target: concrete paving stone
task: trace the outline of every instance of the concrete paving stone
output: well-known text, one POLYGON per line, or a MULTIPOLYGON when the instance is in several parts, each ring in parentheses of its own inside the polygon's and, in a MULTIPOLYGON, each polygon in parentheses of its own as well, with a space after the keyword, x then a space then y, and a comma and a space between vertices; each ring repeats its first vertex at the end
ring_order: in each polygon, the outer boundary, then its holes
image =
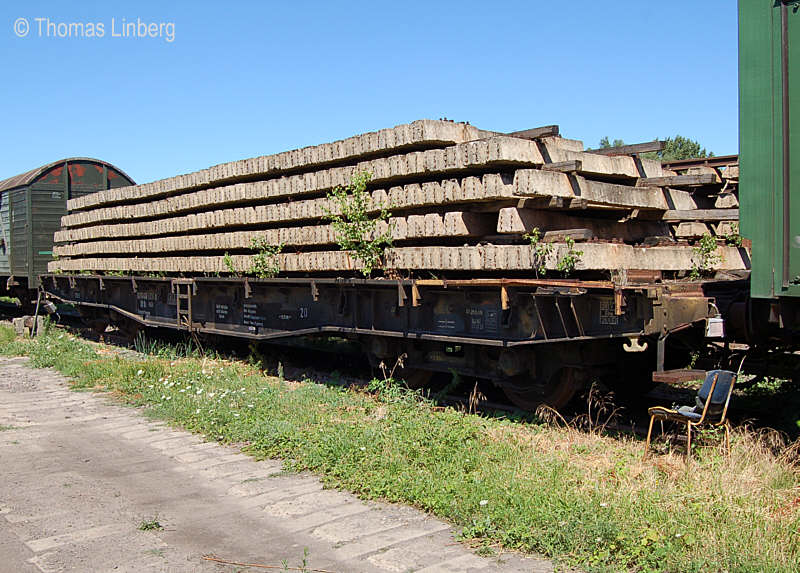
MULTIPOLYGON (((209 479, 214 480, 226 479, 229 480, 235 479, 239 476, 246 476, 251 468, 252 459, 248 458, 244 460, 211 465, 204 467, 198 471, 209 479)), ((240 478, 235 481, 241 481, 240 478)))
MULTIPOLYGON (((368 532, 373 535, 387 530, 411 525, 408 531, 418 525, 394 515, 390 507, 387 513, 376 509, 360 514, 341 518, 329 523, 321 525, 313 530, 311 534, 339 546, 363 536, 368 532)), ((439 526, 444 526, 443 522, 438 522, 439 526)))
MULTIPOLYGON (((461 555, 461 556, 417 570, 415 573, 476 573, 482 571, 492 571, 491 567, 480 559, 472 555, 461 555)), ((530 569, 532 573, 538 570, 530 569)), ((548 570, 544 571, 552 571, 552 569, 548 570)))
POLYGON ((197 471, 206 470, 215 466, 243 461, 248 458, 244 454, 238 453, 231 453, 229 452, 222 456, 218 455, 212 458, 208 458, 194 462, 182 464, 177 471, 197 471))
POLYGON ((89 528, 49 537, 31 540, 25 542, 29 549, 35 553, 51 550, 70 544, 82 542, 109 536, 131 529, 131 525, 125 525, 114 523, 89 528))
MULTIPOLYGON (((319 527, 326 524, 330 524, 341 519, 359 516, 371 511, 371 507, 363 502, 357 501, 350 501, 339 505, 327 506, 320 510, 292 517, 286 521, 286 526, 289 531, 294 532, 305 532, 319 527)), ((271 513, 269 505, 264 510, 271 513)))
POLYGON ((327 512, 330 508, 354 503, 368 510, 369 506, 360 501, 354 502, 352 496, 342 491, 326 489, 320 489, 320 490, 298 496, 289 500, 272 504, 264 510, 277 517, 294 517, 312 514, 318 512, 327 512))

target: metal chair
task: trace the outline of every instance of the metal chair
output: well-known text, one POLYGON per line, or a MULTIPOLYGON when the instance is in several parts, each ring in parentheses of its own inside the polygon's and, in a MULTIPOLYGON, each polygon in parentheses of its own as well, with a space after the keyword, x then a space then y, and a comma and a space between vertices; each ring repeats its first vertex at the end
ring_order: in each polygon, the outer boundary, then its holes
POLYGON ((701 426, 724 427, 726 452, 730 453, 730 433, 729 424, 726 415, 737 373, 727 370, 712 370, 707 373, 703 384, 696 397, 696 406, 684 406, 677 409, 671 409, 658 406, 649 408, 650 420, 645 448, 644 459, 648 455, 654 421, 658 419, 686 424, 687 439, 686 456, 688 461, 691 454, 692 429, 701 426))

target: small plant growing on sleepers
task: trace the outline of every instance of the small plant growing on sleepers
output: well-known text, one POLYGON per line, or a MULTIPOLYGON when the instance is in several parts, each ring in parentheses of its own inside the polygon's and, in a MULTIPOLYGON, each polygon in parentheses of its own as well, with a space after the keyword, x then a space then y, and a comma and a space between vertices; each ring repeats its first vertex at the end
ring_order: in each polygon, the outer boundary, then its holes
POLYGON ((714 266, 720 263, 722 259, 721 255, 717 253, 717 249, 718 245, 715 237, 706 232, 693 248, 695 256, 689 278, 696 279, 700 278, 702 274, 713 270, 714 266))
POLYGON ((259 278, 272 278, 276 276, 280 273, 280 261, 279 256, 283 249, 284 244, 273 245, 268 242, 266 237, 254 237, 251 242, 252 249, 257 252, 253 257, 250 272, 259 278))
POLYGON ((567 236, 565 240, 567 247, 567 251, 557 263, 557 270, 564 273, 565 277, 573 272, 583 253, 582 251, 575 249, 575 240, 571 237, 567 236))
MULTIPOLYGON (((546 263, 554 248, 554 243, 543 241, 543 236, 539 228, 535 227, 531 231, 523 236, 531 245, 533 252, 533 265, 537 278, 546 274, 546 263)), ((571 237, 566 237, 567 252, 560 258, 556 264, 556 270, 560 271, 566 276, 573 272, 583 253, 582 251, 575 249, 575 240, 571 237)))
POLYGON ((241 273, 237 271, 234 265, 233 260, 230 254, 227 251, 223 256, 223 263, 228 272, 235 276, 241 276, 241 273))
POLYGON ((330 220, 336 235, 337 242, 341 249, 349 251, 352 258, 362 263, 361 273, 366 277, 370 276, 373 270, 381 266, 386 249, 392 245, 391 228, 378 234, 378 222, 388 221, 391 213, 383 206, 376 217, 369 216, 370 196, 365 187, 372 176, 368 171, 354 174, 350 184, 344 187, 339 186, 328 193, 328 199, 337 208, 324 210, 326 218, 330 220))
POLYGON ((523 235, 523 238, 530 243, 533 253, 534 258, 533 263, 534 271, 537 277, 546 275, 546 260, 552 251, 553 247, 551 243, 543 241, 541 232, 538 227, 534 227, 531 232, 523 235))

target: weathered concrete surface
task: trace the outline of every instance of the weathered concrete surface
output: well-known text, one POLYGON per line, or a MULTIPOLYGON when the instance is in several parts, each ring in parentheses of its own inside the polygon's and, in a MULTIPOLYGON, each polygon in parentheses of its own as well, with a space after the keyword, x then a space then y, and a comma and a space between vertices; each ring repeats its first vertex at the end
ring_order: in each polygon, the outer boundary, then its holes
POLYGON ((577 150, 572 149, 556 140, 544 139, 542 143, 547 161, 553 163, 577 160, 581 162, 580 174, 610 176, 634 179, 640 177, 658 177, 663 176, 663 170, 660 161, 640 158, 637 160, 630 156, 611 156, 592 153, 586 153, 581 149, 577 150))
MULTIPOLYGON (((262 225, 323 219, 328 213, 338 213, 337 205, 326 198, 318 198, 247 207, 241 207, 202 212, 151 221, 98 225, 58 231, 54 237, 55 243, 110 238, 162 235, 220 228, 226 229, 244 225, 262 225)), ((374 213, 385 207, 390 208, 393 213, 428 206, 440 206, 514 199, 515 191, 514 183, 498 174, 487 174, 480 177, 471 176, 462 178, 410 184, 375 190, 371 193, 371 201, 367 211, 374 213)))
MULTIPOLYGON (((306 226, 209 234, 189 235, 110 241, 96 241, 54 246, 54 254, 60 257, 67 257, 112 254, 118 253, 123 254, 216 251, 251 249, 253 237, 264 237, 269 245, 283 244, 288 246, 323 245, 336 245, 336 233, 331 225, 310 225, 306 226)), ((392 241, 453 237, 470 237, 486 235, 495 231, 497 218, 491 214, 452 211, 444 213, 431 213, 424 215, 411 215, 407 217, 391 217, 388 222, 377 221, 376 232, 380 235, 390 230, 392 241)))
POLYGON ((237 178, 256 175, 273 175, 347 160, 356 161, 365 156, 393 153, 410 147, 429 146, 439 147, 488 137, 497 134, 460 123, 424 119, 394 127, 364 134, 333 142, 284 152, 272 155, 240 160, 215 166, 195 172, 121 189, 113 189, 73 199, 68 202, 68 210, 75 210, 137 198, 151 198, 182 190, 191 189, 237 178))
MULTIPOLYGON (((536 264, 530 245, 487 245, 458 247, 401 247, 388 249, 386 268, 420 270, 486 271, 532 270, 536 264)), ((701 262, 691 246, 638 247, 611 243, 583 243, 578 247, 582 253, 577 259, 575 270, 618 270, 625 269, 677 271, 690 269, 701 262)), ((192 272, 221 273, 229 272, 222 255, 217 256, 153 257, 131 258, 113 257, 105 258, 61 259, 48 264, 49 271, 75 271, 192 272)), ((282 272, 350 271, 360 268, 346 251, 321 251, 306 253, 287 253, 279 255, 279 265, 282 272)), ((749 268, 749 257, 745 249, 719 245, 714 253, 722 259, 712 268, 723 270, 744 270, 749 268)), ((545 269, 556 270, 559 260, 568 254, 569 248, 565 243, 553 243, 552 251, 545 261, 545 269)), ((248 255, 233 255, 230 259, 236 271, 248 272, 252 265, 252 257, 248 255)))
MULTIPOLYGON (((98 208, 70 213, 61 218, 62 226, 66 228, 106 222, 169 216, 193 211, 213 209, 238 203, 280 199, 297 199, 348 184, 355 173, 366 171, 372 174, 371 181, 378 183, 386 183, 406 177, 432 176, 470 168, 491 166, 506 162, 521 165, 540 165, 545 161, 538 146, 533 142, 505 137, 496 137, 487 140, 472 142, 446 148, 370 160, 351 165, 260 181, 239 183, 184 193, 157 200, 144 196, 131 195, 143 202, 133 204, 98 208)), ((641 171, 632 157, 613 157, 563 150, 551 142, 542 146, 554 161, 580 159, 583 165, 582 173, 609 176, 622 176, 635 179, 643 174, 653 176, 661 174, 660 163, 640 159, 641 171)), ((543 175, 546 185, 558 185, 567 193, 566 178, 543 175)), ((647 197, 646 193, 631 193, 632 198, 647 197)), ((647 207, 646 203, 635 206, 647 207)))
MULTIPOLYGON (((426 177, 436 180, 469 168, 496 169, 506 163, 517 167, 542 164, 542 158, 533 142, 499 137, 444 149, 415 153, 294 176, 213 188, 141 203, 99 208, 71 213, 61 218, 62 227, 67 228, 137 219, 171 217, 184 213, 211 210, 226 206, 278 200, 300 200, 349 183, 355 174, 366 171, 372 174, 371 182, 383 184, 402 183, 402 179, 426 177)), ((685 209, 696 208, 687 192, 671 191, 677 195, 677 207, 669 207, 664 193, 658 188, 644 188, 592 181, 578 176, 576 187, 566 174, 535 169, 517 169, 515 180, 516 194, 524 196, 578 197, 604 205, 638 208, 664 209, 673 208, 685 209)))
MULTIPOLYGON (((188 197, 188 204, 202 204, 220 193, 235 192, 239 189, 255 194, 259 197, 289 197, 322 191, 350 183, 354 174, 365 171, 371 173, 372 181, 384 182, 416 176, 427 173, 448 173, 482 166, 541 165, 543 160, 535 142, 510 137, 496 136, 487 139, 472 141, 440 149, 435 149, 362 161, 344 166, 269 179, 261 185, 239 187, 231 185, 209 189, 207 193, 203 191, 184 193, 182 197, 188 197)), ((127 187, 94 193, 90 197, 105 193, 116 193, 120 199, 144 201, 161 196, 166 192, 143 194, 139 188, 127 187)), ((85 213, 95 212, 116 218, 123 217, 127 210, 122 206, 89 211, 85 213)), ((80 211, 72 218, 64 218, 64 224, 78 224, 80 211)), ((215 183, 230 183, 241 180, 241 176, 221 179, 215 183)), ((75 200, 86 200, 88 195, 75 200)))
MULTIPOLYGON (((410 184, 372 191, 369 212, 375 212, 387 205, 395 215, 409 209, 459 204, 480 203, 530 197, 580 199, 588 201, 587 209, 596 206, 660 210, 675 209, 696 209, 697 205, 690 194, 684 191, 655 188, 642 188, 591 181, 579 176, 573 179, 562 173, 525 169, 518 169, 513 177, 493 174, 410 184)), ((56 243, 110 238, 154 236, 222 228, 317 220, 338 209, 327 197, 270 204, 213 210, 141 222, 103 224, 57 231, 54 237, 56 243)))
POLYGON ((205 554, 251 563, 298 566, 307 547, 310 567, 334 572, 375 571, 465 572, 474 571, 552 572, 551 562, 509 554, 493 559, 478 557, 453 540, 453 531, 444 523, 408 508, 363 502, 344 492, 324 490, 314 476, 283 474, 278 461, 256 462, 232 448, 202 442, 198 437, 146 420, 135 410, 110 404, 101 396, 69 391, 62 377, 48 370, 29 370, 21 359, 0 359, 0 425, 15 427, 0 434, 0 572, 154 572, 237 571, 232 567, 202 560, 205 554), (138 524, 157 515, 163 531, 139 531, 138 524))
POLYGON ((629 242, 640 241, 647 236, 670 236, 669 226, 665 223, 654 221, 639 221, 635 220, 622 222, 611 219, 595 218, 556 211, 511 207, 501 208, 498 215, 497 232, 507 234, 529 233, 536 227, 542 232, 574 228, 586 228, 593 231, 593 236, 602 239, 617 239, 629 242))

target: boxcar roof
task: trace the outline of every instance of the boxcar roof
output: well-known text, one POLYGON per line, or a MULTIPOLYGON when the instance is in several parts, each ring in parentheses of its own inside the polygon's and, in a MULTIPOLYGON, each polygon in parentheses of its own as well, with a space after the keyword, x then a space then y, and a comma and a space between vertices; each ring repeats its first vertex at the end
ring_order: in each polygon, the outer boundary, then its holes
POLYGON ((54 167, 61 165, 67 162, 72 163, 86 162, 105 166, 111 168, 128 180, 132 186, 136 183, 123 171, 114 165, 104 161, 92 158, 77 157, 73 157, 59 160, 39 167, 21 174, 16 175, 1 181, 0 182, 0 191, 5 191, 7 190, 26 186, 32 183, 39 177, 54 167))

